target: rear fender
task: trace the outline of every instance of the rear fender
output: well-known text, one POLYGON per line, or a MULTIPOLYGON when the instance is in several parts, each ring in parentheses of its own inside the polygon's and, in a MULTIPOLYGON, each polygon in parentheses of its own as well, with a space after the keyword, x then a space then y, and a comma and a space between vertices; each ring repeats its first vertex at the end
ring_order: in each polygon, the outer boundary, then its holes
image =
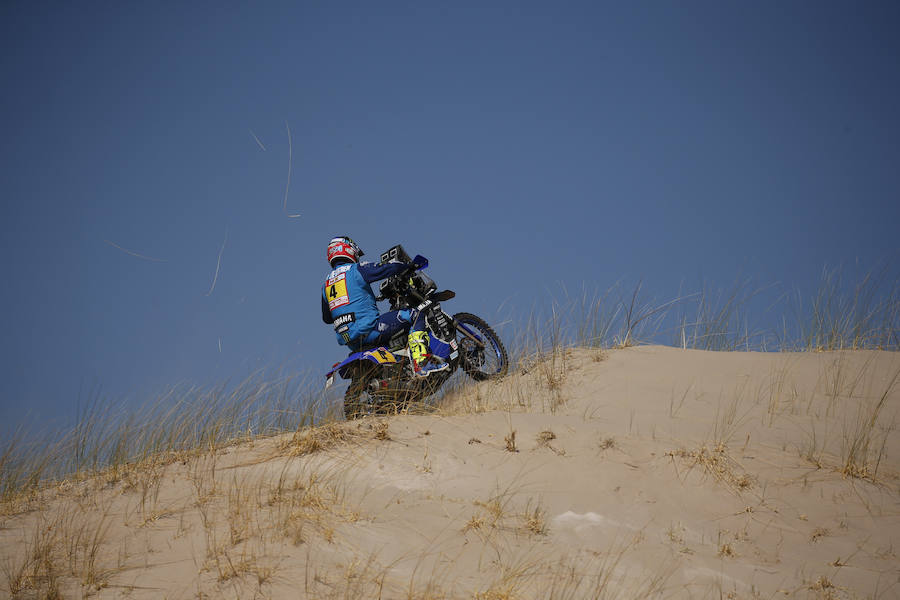
POLYGON ((400 362, 401 358, 392 353, 383 347, 379 347, 368 350, 351 354, 344 360, 334 365, 331 370, 326 373, 326 387, 330 386, 333 382, 335 371, 344 379, 350 378, 356 364, 361 361, 368 362, 378 365, 394 364, 400 362))

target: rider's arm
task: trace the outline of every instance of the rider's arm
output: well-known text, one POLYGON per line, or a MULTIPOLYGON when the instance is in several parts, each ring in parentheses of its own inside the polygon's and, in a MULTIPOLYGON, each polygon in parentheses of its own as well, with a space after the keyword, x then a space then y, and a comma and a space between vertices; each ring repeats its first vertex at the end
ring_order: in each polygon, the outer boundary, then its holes
POLYGON ((358 266, 359 272, 367 284, 398 274, 411 267, 407 264, 397 261, 392 261, 383 265, 372 263, 360 263, 358 266))
POLYGON ((322 320, 327 324, 333 324, 333 317, 331 316, 331 312, 327 303, 323 295, 320 296, 321 302, 322 316, 322 320))

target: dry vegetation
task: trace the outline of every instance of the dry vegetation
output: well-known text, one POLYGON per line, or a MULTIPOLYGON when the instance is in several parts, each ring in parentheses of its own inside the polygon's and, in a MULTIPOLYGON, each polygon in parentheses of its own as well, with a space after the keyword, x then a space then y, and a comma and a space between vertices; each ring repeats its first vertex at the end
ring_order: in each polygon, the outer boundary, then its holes
MULTIPOLYGON (((517 370, 502 381, 452 386, 422 413, 341 422, 333 412, 337 405, 294 378, 258 374, 233 387, 177 388, 142 415, 116 416, 99 398, 89 402, 75 431, 46 440, 15 438, 0 453, 0 597, 21 598, 543 598, 892 598, 900 595, 900 562, 894 546, 900 509, 900 354, 877 348, 896 348, 897 295, 886 301, 858 286, 849 300, 838 298, 836 274, 825 272, 826 290, 808 307, 798 306, 803 353, 701 352, 637 344, 679 304, 642 301, 640 286, 614 305, 580 299, 579 331, 573 336, 560 310, 518 344, 517 370)), ((757 293, 743 283, 725 296, 700 295, 694 316, 678 315, 675 337, 682 348, 737 349, 754 337, 741 323, 740 307, 757 293)))

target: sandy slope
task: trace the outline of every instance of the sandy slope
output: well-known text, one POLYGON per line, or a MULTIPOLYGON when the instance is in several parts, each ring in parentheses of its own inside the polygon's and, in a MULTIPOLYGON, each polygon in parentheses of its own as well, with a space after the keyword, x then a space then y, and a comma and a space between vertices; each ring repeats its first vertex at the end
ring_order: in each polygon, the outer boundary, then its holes
POLYGON ((29 510, 3 517, 0 532, 0 596, 17 587, 24 598, 58 588, 64 597, 195 598, 642 598, 900 598, 900 566, 893 540, 900 542, 900 438, 895 427, 900 398, 900 354, 869 351, 811 354, 715 353, 639 346, 615 351, 570 350, 497 384, 481 384, 452 396, 438 413, 359 422, 242 444, 165 464, 141 466, 51 490, 30 502, 29 510))

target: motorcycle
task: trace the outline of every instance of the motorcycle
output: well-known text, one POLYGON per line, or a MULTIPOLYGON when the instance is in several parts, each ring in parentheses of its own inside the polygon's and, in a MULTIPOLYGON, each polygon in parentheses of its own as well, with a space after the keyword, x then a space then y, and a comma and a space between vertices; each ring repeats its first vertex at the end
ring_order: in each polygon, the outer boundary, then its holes
POLYGON ((440 303, 455 298, 455 292, 448 290, 439 291, 434 281, 422 272, 429 264, 421 255, 411 259, 400 244, 380 255, 381 265, 391 261, 400 261, 410 265, 409 270, 382 280, 377 301, 389 300, 391 310, 414 309, 425 312, 425 321, 431 353, 449 364, 450 368, 430 374, 426 379, 414 376, 409 354, 407 331, 401 331, 392 338, 386 346, 376 346, 352 353, 344 360, 335 364, 326 375, 326 389, 334 383, 335 374, 351 381, 345 393, 343 406, 345 418, 349 420, 369 414, 384 414, 401 411, 414 402, 419 402, 435 392, 460 368, 472 379, 480 381, 502 377, 508 372, 507 352, 500 338, 484 320, 474 314, 461 312, 451 316, 443 310, 440 303))

